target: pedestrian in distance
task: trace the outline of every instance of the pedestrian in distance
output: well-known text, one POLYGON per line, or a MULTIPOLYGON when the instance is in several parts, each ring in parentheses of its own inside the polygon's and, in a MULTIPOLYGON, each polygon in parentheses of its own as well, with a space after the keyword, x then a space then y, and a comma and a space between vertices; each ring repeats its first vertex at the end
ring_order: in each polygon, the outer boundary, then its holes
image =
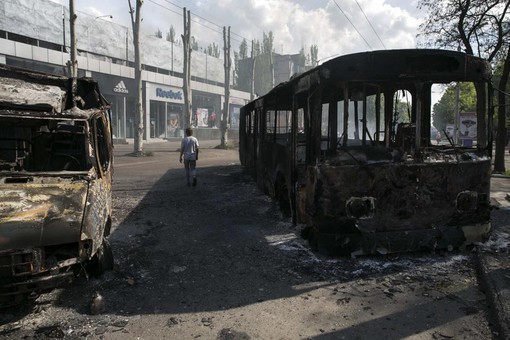
POLYGON ((183 163, 184 158, 184 165, 186 174, 187 184, 189 186, 191 185, 196 186, 197 182, 196 171, 196 161, 198 160, 199 148, 199 143, 197 139, 193 135, 193 131, 190 127, 185 130, 186 135, 181 142, 180 159, 180 163, 183 163))

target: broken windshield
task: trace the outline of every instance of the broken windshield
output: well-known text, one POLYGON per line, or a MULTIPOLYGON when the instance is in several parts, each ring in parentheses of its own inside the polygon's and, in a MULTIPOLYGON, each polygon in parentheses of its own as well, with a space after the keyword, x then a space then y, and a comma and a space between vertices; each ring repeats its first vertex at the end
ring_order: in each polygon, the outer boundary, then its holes
POLYGON ((89 171, 90 165, 87 158, 86 141, 87 124, 85 120, 67 119, 60 119, 4 117, 0 119, 0 171, 23 172, 89 171))

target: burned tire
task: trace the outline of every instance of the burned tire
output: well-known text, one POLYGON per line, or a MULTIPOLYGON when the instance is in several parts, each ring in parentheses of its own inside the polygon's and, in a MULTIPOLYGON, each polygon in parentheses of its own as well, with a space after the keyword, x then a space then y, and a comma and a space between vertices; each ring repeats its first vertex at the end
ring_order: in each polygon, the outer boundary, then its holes
POLYGON ((282 213, 285 217, 291 217, 291 207, 289 197, 289 195, 286 183, 285 178, 281 177, 277 180, 275 187, 276 194, 276 198, 279 204, 280 209, 282 213))
POLYGON ((113 269, 114 263, 113 254, 112 249, 108 240, 105 237, 101 246, 96 253, 89 262, 87 266, 88 273, 97 278, 101 276, 105 272, 113 269))

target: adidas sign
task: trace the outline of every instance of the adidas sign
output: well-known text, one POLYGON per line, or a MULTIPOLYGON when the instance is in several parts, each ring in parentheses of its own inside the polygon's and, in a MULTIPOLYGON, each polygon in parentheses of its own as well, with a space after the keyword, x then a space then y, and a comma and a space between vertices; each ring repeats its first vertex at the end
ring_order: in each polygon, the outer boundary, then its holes
POLYGON ((113 89, 114 92, 119 93, 125 93, 125 94, 129 93, 128 89, 127 88, 124 83, 125 82, 121 80, 113 89))

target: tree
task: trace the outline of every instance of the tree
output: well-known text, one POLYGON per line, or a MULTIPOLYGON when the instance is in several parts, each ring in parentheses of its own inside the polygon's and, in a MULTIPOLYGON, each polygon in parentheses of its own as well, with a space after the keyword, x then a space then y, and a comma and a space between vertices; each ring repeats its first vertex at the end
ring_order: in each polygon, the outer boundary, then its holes
MULTIPOLYGON (((456 93, 456 85, 449 85, 444 92, 443 96, 441 98, 433 107, 433 118, 434 126, 440 131, 445 131, 447 124, 452 124, 454 121, 456 93)), ((472 83, 460 82, 459 112, 476 112, 476 90, 472 83)))
POLYGON ((174 60, 174 50, 173 50, 175 42, 175 30, 173 27, 173 25, 171 25, 166 35, 166 40, 170 42, 171 42, 171 65, 172 75, 174 70, 174 64, 173 66, 174 60))
POLYGON ((191 121, 192 117, 191 110, 191 99, 192 101, 191 92, 191 55, 193 48, 192 40, 193 42, 195 38, 191 36, 191 28, 190 11, 183 7, 183 34, 181 35, 183 44, 183 91, 184 97, 183 128, 187 128, 191 127, 191 121))
POLYGON ((243 38, 243 40, 240 45, 239 48, 239 52, 234 52, 234 68, 233 79, 234 87, 237 88, 239 84, 239 80, 240 72, 241 68, 240 61, 243 60, 247 59, 248 55, 248 47, 246 39, 243 38))
POLYGON ((300 72, 305 69, 307 58, 305 54, 305 52, 304 47, 302 47, 299 52, 299 59, 298 64, 300 72))
POLYGON ((316 45, 312 45, 310 48, 310 63, 312 67, 314 67, 318 65, 318 46, 316 45))
POLYGON ((271 31, 267 33, 263 32, 263 37, 262 54, 269 54, 274 53, 274 36, 272 32, 273 31, 271 31))
POLYGON ((246 59, 248 56, 248 47, 246 39, 243 38, 243 40, 240 45, 239 50, 239 54, 238 52, 239 59, 246 59))
POLYGON ((69 0, 70 20, 70 28, 71 42, 70 40, 71 48, 71 59, 66 63, 69 69, 69 73, 72 79, 72 87, 71 85, 72 92, 73 106, 76 107, 77 93, 77 86, 78 68, 77 51, 77 47, 75 31, 75 24, 77 17, 75 13, 74 6, 74 0, 69 0))
MULTIPOLYGON (((483 57, 493 64, 500 60, 504 62, 503 70, 498 86, 498 111, 497 118, 498 122, 494 171, 501 172, 505 170, 504 158, 505 146, 505 133, 506 99, 504 93, 510 72, 510 57, 508 45, 509 26, 508 21, 508 15, 510 0, 444 0, 440 1, 434 0, 420 0, 418 8, 425 8, 428 13, 425 23, 420 26, 420 31, 427 40, 424 44, 447 48, 454 49, 462 44, 466 53, 483 57)), ((478 102, 476 110, 480 127, 479 132, 485 130, 483 115, 486 102, 478 102)), ((479 134, 478 141, 480 145, 484 145, 487 140, 487 136, 479 134)), ((475 84, 477 92, 483 91, 483 87, 475 84)))
POLYGON ((249 92, 251 84, 251 69, 248 65, 253 63, 253 60, 248 59, 248 47, 246 39, 243 39, 239 47, 239 53, 234 52, 234 61, 235 65, 234 76, 234 82, 235 88, 240 90, 249 92))
POLYGON ((158 28, 156 32, 155 31, 155 36, 159 38, 162 38, 163 36, 163 35, 162 31, 158 28))
POLYGON ((196 38, 193 36, 191 36, 191 40, 190 45, 192 50, 197 51, 199 50, 198 42, 196 38))
POLYGON ((223 27, 224 51, 224 69, 225 73, 224 82, 224 93, 225 97, 223 107, 220 125, 221 139, 221 147, 224 148, 227 146, 228 139, 228 135, 227 124, 229 121, 229 112, 230 90, 230 77, 231 63, 230 52, 231 48, 230 41, 230 25, 228 28, 228 31, 226 27, 223 27))
POLYGON ((209 45, 206 52, 207 54, 216 58, 219 58, 220 56, 220 51, 219 47, 216 43, 212 42, 214 43, 210 44, 209 45))
POLYGON ((143 156, 143 137, 144 127, 143 120, 144 114, 142 102, 142 85, 141 70, 142 72, 141 63, 140 38, 141 10, 144 0, 136 0, 136 9, 133 8, 131 4, 131 0, 128 0, 129 7, 133 32, 133 39, 135 58, 135 73, 136 95, 137 100, 136 109, 135 120, 134 149, 134 154, 137 156, 143 156))
POLYGON ((168 32, 167 32, 166 36, 166 40, 172 43, 172 44, 175 43, 175 30, 173 26, 174 25, 171 25, 168 32))
MULTIPOLYGON (((493 82, 498 85, 501 81, 501 79, 503 72, 505 62, 504 61, 500 61, 496 67, 494 71, 493 78, 493 82)), ((510 116, 507 112, 506 121, 506 126, 510 128, 510 116)), ((506 94, 510 94, 510 83, 507 82, 507 85, 505 91, 506 94)))
POLYGON ((274 86, 274 65, 273 56, 274 50, 273 46, 274 42, 274 37, 271 31, 268 33, 263 32, 263 39, 261 45, 259 41, 255 41, 254 46, 254 53, 256 60, 255 83, 255 88, 257 93, 262 94, 269 92, 274 86))

